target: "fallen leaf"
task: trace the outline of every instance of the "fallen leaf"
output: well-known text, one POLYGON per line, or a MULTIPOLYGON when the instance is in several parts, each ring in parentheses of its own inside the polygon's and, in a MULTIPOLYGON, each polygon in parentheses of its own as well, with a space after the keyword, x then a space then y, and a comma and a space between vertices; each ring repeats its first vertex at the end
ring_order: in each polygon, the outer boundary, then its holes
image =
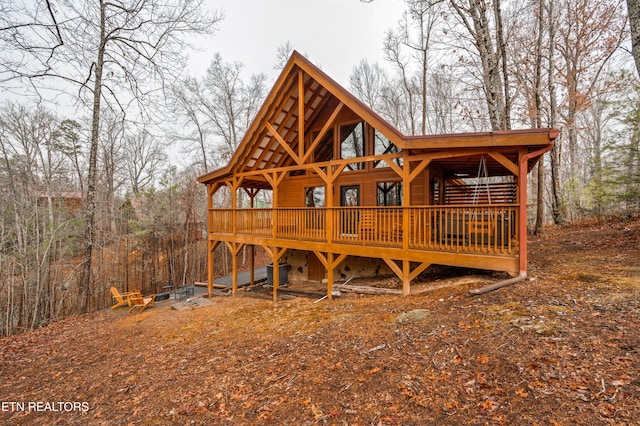
POLYGON ((499 405, 496 401, 491 399, 486 399, 481 405, 482 411, 489 411, 489 412, 493 411, 499 407, 499 405))
POLYGON ((481 355, 481 356, 476 357, 476 361, 482 365, 486 365, 488 363, 489 359, 489 357, 485 355, 481 355))
POLYGON ((378 367, 376 367, 367 371, 366 374, 367 375, 369 376, 377 373, 382 370, 378 367))

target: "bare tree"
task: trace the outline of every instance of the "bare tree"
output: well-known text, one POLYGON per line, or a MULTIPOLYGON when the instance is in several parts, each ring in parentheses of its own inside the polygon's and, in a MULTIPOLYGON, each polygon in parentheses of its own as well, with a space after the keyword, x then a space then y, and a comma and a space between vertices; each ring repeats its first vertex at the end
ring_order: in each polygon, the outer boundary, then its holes
POLYGON ((186 120, 199 128, 197 142, 199 151, 207 153, 209 166, 216 164, 221 165, 227 162, 231 157, 249 125, 254 118, 266 94, 266 75, 260 74, 251 76, 249 82, 245 83, 242 78, 243 65, 239 62, 228 63, 224 61, 220 54, 216 54, 212 60, 205 76, 199 81, 191 79, 182 92, 183 102, 181 113, 186 120), (191 104, 189 108, 184 107, 186 103, 191 104))
POLYGON ((98 143, 100 130, 102 102, 106 101, 110 108, 124 112, 131 110, 127 106, 133 102, 143 111, 154 93, 154 89, 175 78, 184 68, 189 35, 210 34, 222 16, 208 14, 203 11, 204 0, 179 0, 170 4, 153 0, 126 1, 122 2, 61 0, 54 9, 48 1, 36 1, 32 9, 25 7, 13 9, 0 17, 0 82, 20 80, 28 83, 42 96, 41 88, 53 79, 75 85, 80 103, 89 105, 92 112, 87 181, 85 199, 85 215, 84 250, 80 288, 83 294, 81 310, 86 310, 89 305, 92 255, 94 245, 95 205, 98 143))
POLYGON ((510 99, 509 94, 506 49, 506 44, 503 33, 501 4, 499 0, 493 0, 493 11, 487 6, 487 2, 480 0, 449 0, 450 4, 471 37, 480 61, 483 86, 491 126, 493 130, 510 129, 510 99))
POLYGON ((276 58, 276 62, 273 69, 278 71, 282 70, 285 66, 294 49, 292 44, 288 39, 285 43, 281 43, 277 48, 276 58))
POLYGON ((385 59, 394 65, 398 69, 400 87, 402 87, 407 104, 407 117, 409 121, 409 131, 411 135, 416 135, 416 110, 415 87, 412 78, 409 65, 409 59, 402 53, 402 39, 400 35, 393 31, 389 31, 386 36, 384 45, 385 59))
POLYGON ((98 155, 98 162, 100 165, 101 172, 99 176, 99 196, 103 201, 105 219, 104 230, 110 241, 116 236, 117 191, 124 186, 127 181, 126 168, 127 160, 131 160, 132 156, 128 155, 124 145, 125 141, 125 122, 123 122, 121 115, 117 114, 110 110, 105 110, 103 115, 98 155))
POLYGON ((201 90, 201 83, 197 78, 188 77, 181 82, 173 86, 170 95, 170 101, 171 109, 179 126, 171 126, 167 131, 170 135, 171 140, 182 143, 182 146, 186 154, 193 154, 196 164, 201 163, 200 172, 205 173, 212 169, 213 165, 208 146, 210 136, 213 132, 211 121, 207 115, 203 113, 202 108, 196 96, 201 90))
POLYGON ((628 34, 621 9, 621 1, 613 2, 606 0, 565 0, 560 3, 562 8, 559 12, 558 38, 557 49, 564 63, 562 68, 558 68, 560 78, 566 94, 562 117, 564 122, 566 139, 568 143, 569 175, 571 179, 565 187, 569 188, 568 194, 570 212, 574 212, 580 203, 577 187, 579 187, 578 172, 582 166, 579 154, 577 120, 578 113, 587 109, 599 88, 598 83, 610 60, 628 34))
POLYGON ((356 67, 355 65, 349 78, 351 91, 363 101, 368 106, 374 110, 380 111, 381 107, 380 99, 382 88, 387 79, 384 71, 378 63, 371 64, 364 58, 356 67))
MULTIPOLYGON (((535 61, 534 106, 535 104, 535 126, 541 129, 542 125, 541 99, 542 83, 542 67, 543 49, 544 27, 544 0, 538 0, 537 9, 537 27, 535 61)), ((536 219, 534 227, 534 234, 538 235, 542 234, 544 222, 544 195, 545 179, 544 156, 541 156, 538 161, 537 170, 536 205, 536 219)))
POLYGON ((0 111, 0 136, 2 160, 0 164, 0 176, 2 180, 2 224, 3 266, 0 271, 0 281, 8 283, 8 289, 0 293, 0 299, 7 310, 3 332, 9 334, 20 328, 29 329, 45 323, 58 316, 61 286, 66 277, 59 274, 62 249, 73 253, 73 245, 69 244, 63 248, 62 241, 74 239, 73 230, 67 230, 72 222, 66 215, 63 201, 69 198, 65 190, 70 186, 71 169, 70 162, 60 147, 60 124, 56 116, 42 107, 30 108, 19 105, 9 104, 0 111))
POLYGON ((60 150, 68 157, 72 165, 73 170, 76 176, 77 187, 81 193, 84 193, 85 169, 85 159, 83 156, 83 147, 81 141, 82 126, 75 120, 66 119, 61 122, 59 130, 61 134, 59 145, 60 150))
MULTIPOLYGON (((428 83, 427 79, 430 67, 429 56, 434 32, 439 16, 439 3, 432 4, 419 0, 407 0, 407 7, 404 18, 400 23, 397 33, 389 32, 387 36, 387 56, 400 70, 405 87, 408 91, 411 84, 407 80, 408 76, 407 66, 402 61, 400 50, 403 45, 411 53, 409 57, 415 60, 415 64, 417 68, 417 79, 420 84, 415 84, 418 94, 418 101, 420 105, 420 131, 422 135, 427 133, 429 115, 427 97, 428 83)), ((412 135, 417 131, 412 124, 412 135)))
POLYGON ((149 132, 142 130, 136 134, 125 137, 126 141, 124 145, 125 153, 125 160, 128 178, 131 189, 134 195, 138 196, 142 190, 152 184, 162 167, 166 161, 166 157, 159 143, 149 132))

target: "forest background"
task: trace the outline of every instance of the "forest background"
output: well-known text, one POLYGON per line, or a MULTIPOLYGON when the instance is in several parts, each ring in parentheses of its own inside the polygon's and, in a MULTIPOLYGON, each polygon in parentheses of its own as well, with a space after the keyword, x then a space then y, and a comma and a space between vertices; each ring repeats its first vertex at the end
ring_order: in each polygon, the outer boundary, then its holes
MULTIPOLYGON (((0 102, 0 337, 32 329, 73 314, 102 309, 110 304, 109 286, 157 293, 165 286, 206 280, 206 189, 196 183, 195 177, 227 164, 271 86, 267 74, 244 76, 242 63, 214 54, 205 75, 183 75, 192 36, 212 36, 224 21, 222 12, 206 10, 204 0, 177 0, 170 6, 156 0, 116 1, 35 0, 30 2, 3 2, 0 6, 0 93, 5 94, 0 102), (67 116, 57 108, 61 99, 72 99, 78 114, 67 116)), ((638 4, 631 0, 405 0, 403 20, 390 23, 383 45, 384 62, 354 61, 348 89, 406 135, 548 127, 561 129, 554 149, 539 162, 529 186, 531 232, 543 233, 543 226, 597 217, 635 215, 640 209, 640 90, 633 52, 638 59, 638 4)), ((264 69, 282 69, 294 46, 285 41, 264 69)), ((229 256, 222 244, 216 257, 218 274, 226 274, 229 256)), ((218 206, 231 201, 221 190, 219 195, 218 206)), ((261 200, 268 206, 268 193, 261 200)))

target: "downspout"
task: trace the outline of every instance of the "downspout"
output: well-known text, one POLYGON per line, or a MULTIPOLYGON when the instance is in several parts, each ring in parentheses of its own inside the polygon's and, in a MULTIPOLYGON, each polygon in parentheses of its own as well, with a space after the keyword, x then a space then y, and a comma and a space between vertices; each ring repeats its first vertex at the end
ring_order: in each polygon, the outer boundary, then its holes
POLYGON ((543 155, 553 149, 554 145, 553 139, 548 146, 539 150, 530 153, 523 156, 519 162, 519 178, 518 182, 519 186, 520 201, 519 206, 519 275, 515 277, 492 284, 478 289, 470 290, 471 294, 476 295, 483 294, 508 285, 523 281, 527 279, 527 223, 526 219, 527 199, 527 165, 529 160, 543 155))

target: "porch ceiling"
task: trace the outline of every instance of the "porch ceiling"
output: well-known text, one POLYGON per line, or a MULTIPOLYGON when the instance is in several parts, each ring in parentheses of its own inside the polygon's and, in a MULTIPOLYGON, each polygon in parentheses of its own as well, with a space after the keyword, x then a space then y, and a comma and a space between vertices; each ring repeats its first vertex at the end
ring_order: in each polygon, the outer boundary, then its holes
POLYGON ((237 158, 233 168, 234 172, 244 172, 290 166, 297 164, 291 153, 300 153, 300 115, 299 100, 301 89, 304 97, 304 107, 303 130, 314 123, 332 97, 331 93, 308 75, 295 66, 291 71, 289 78, 270 106, 260 118, 260 125, 255 126, 252 133, 247 135, 246 141, 243 145, 244 149, 237 158))

